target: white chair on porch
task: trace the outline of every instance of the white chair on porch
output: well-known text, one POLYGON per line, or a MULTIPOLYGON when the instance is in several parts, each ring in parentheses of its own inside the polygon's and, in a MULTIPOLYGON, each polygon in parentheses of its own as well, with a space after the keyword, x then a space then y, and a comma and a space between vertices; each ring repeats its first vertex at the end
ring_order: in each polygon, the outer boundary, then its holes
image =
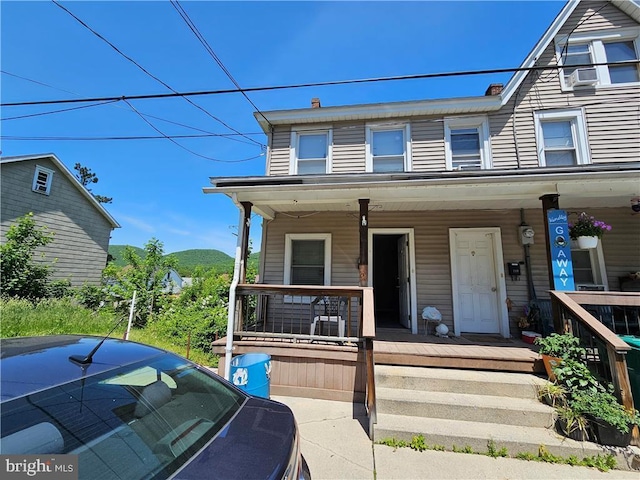
POLYGON ((345 337, 345 314, 344 309, 348 300, 344 297, 321 296, 315 298, 311 303, 311 315, 310 336, 316 335, 316 329, 320 323, 319 329, 322 333, 322 323, 325 322, 329 324, 329 330, 331 323, 337 323, 338 329, 338 337, 345 337))

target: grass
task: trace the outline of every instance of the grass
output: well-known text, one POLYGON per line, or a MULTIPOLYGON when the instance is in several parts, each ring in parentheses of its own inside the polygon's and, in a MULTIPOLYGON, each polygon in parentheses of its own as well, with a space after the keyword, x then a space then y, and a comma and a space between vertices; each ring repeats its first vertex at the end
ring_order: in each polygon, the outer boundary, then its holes
MULTIPOLYGON (((579 459, 575 456, 563 457, 550 453, 544 445, 540 445, 537 454, 529 452, 522 452, 518 453, 513 457, 522 460, 533 461, 580 466, 593 467, 605 472, 616 468, 616 459, 612 454, 590 456, 579 459)), ((393 438, 382 439, 375 443, 389 446, 395 449, 400 448, 410 448, 417 451, 433 450, 442 451, 446 451, 445 447, 441 445, 430 445, 426 444, 424 436, 421 434, 413 437, 411 441, 400 440, 393 438)), ((503 457, 509 457, 509 453, 506 447, 498 448, 494 440, 490 439, 487 443, 487 452, 474 451, 471 446, 467 445, 463 447, 453 446, 451 451, 457 453, 484 455, 494 458, 503 457)))
MULTIPOLYGON (((96 313, 77 304, 73 300, 66 298, 61 300, 50 299, 34 304, 26 300, 0 300, 0 337, 5 338, 24 336, 36 336, 66 334, 75 334, 104 336, 112 329, 119 319, 113 312, 105 311, 96 313)), ((151 345, 185 356, 187 355, 186 347, 181 345, 178 340, 161 336, 149 328, 131 330, 129 339, 135 341, 151 345)), ((218 356, 191 347, 188 358, 197 363, 208 366, 217 366, 218 356)), ((123 338, 126 328, 125 321, 110 336, 116 338, 123 338)))

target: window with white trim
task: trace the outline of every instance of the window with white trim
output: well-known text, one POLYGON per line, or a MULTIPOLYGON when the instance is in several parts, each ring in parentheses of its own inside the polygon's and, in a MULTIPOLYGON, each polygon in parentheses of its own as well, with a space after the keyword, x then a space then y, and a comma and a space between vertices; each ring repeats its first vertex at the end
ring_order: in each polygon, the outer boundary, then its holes
POLYGON ((446 169, 451 170, 475 170, 491 168, 491 153, 489 135, 488 117, 456 117, 456 118, 444 118, 446 169))
POLYGON ((564 166, 571 166, 590 163, 585 123, 582 110, 562 110, 554 111, 534 112, 539 163, 541 166, 553 167, 564 166))
POLYGON ((367 125, 366 130, 366 172, 402 172, 411 170, 411 157, 410 128, 409 124, 396 125, 367 125))
POLYGON ((299 131, 293 130, 291 136, 290 174, 294 175, 319 174, 331 173, 331 159, 332 129, 324 129, 319 130, 299 131))
POLYGON ((572 248, 572 259, 574 282, 578 291, 588 290, 589 291, 603 291, 608 290, 608 283, 606 277, 604 259, 600 241, 595 249, 584 249, 572 248))
POLYGON ((568 90, 585 86, 609 86, 635 84, 640 83, 640 67, 638 63, 622 65, 603 65, 591 67, 572 67, 572 65, 604 64, 613 62, 636 61, 640 58, 640 28, 625 28, 596 32, 572 33, 568 40, 566 35, 556 37, 556 53, 559 64, 569 68, 563 68, 561 77, 563 89, 568 90))
POLYGON ((49 195, 54 171, 50 169, 43 167, 39 165, 36 165, 32 186, 32 190, 35 192, 47 195, 49 195))
POLYGON ((331 234, 285 234, 285 252, 284 285, 330 285, 331 281, 331 234))

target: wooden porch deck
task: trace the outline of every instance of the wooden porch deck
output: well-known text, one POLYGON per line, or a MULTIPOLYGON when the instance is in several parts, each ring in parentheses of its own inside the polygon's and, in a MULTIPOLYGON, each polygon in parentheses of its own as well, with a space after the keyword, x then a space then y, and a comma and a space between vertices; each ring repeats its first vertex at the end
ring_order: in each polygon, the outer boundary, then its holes
POLYGON ((544 372, 544 367, 539 359, 536 346, 524 342, 518 339, 506 339, 496 335, 464 334, 459 337, 440 338, 434 335, 413 335, 401 329, 391 329, 377 328, 374 343, 374 358, 376 364, 437 367, 534 373, 544 372))
MULTIPOLYGON (((234 355, 255 352, 269 353, 272 362, 271 385, 272 394, 347 401, 363 401, 366 389, 366 381, 364 351, 359 344, 351 343, 342 345, 328 342, 315 342, 278 338, 264 338, 246 337, 234 341, 234 355)), ((375 364, 397 365, 536 373, 544 372, 544 367, 538 358, 537 347, 515 339, 507 339, 490 335, 464 335, 460 337, 440 338, 433 335, 413 335, 402 329, 388 329, 378 328, 373 346, 375 364)), ((226 339, 222 338, 212 344, 213 353, 223 356, 226 339)), ((220 361, 219 373, 224 376, 224 362, 220 361)))

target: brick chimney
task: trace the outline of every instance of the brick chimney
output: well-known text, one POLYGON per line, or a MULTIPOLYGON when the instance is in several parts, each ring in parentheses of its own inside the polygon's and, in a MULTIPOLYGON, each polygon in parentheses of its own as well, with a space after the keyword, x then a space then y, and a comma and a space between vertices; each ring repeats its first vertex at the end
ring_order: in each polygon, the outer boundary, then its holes
POLYGON ((501 94, 501 93, 503 89, 503 84, 497 83, 493 84, 490 84, 485 93, 485 96, 492 96, 501 94))
POLYGON ((321 108, 321 106, 320 99, 316 97, 311 99, 311 108, 321 108))

